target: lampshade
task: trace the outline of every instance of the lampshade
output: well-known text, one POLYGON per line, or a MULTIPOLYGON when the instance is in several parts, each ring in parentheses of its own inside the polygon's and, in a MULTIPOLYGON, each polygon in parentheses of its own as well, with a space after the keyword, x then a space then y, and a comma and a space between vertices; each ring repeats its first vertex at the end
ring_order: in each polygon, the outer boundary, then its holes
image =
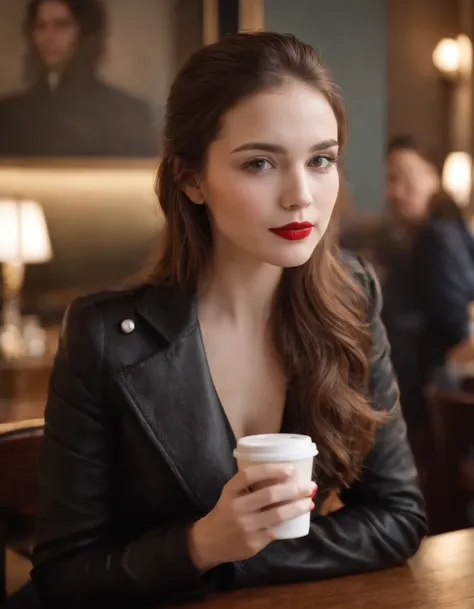
POLYGON ((49 261, 52 257, 52 250, 44 213, 41 205, 35 201, 23 200, 0 199, 0 262, 11 262, 40 263, 49 261))
POLYGON ((464 207, 470 202, 472 183, 472 160, 470 154, 458 151, 450 153, 447 157, 444 164, 442 174, 442 182, 443 188, 454 200, 460 207, 464 207))

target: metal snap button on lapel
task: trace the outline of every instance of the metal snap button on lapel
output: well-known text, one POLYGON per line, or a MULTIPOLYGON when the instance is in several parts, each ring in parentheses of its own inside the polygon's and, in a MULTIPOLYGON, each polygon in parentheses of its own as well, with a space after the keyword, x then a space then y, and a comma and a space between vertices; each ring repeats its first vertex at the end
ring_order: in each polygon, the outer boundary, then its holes
POLYGON ((126 319, 121 322, 121 329, 124 334, 128 334, 132 333, 135 329, 135 324, 133 320, 129 319, 126 319))

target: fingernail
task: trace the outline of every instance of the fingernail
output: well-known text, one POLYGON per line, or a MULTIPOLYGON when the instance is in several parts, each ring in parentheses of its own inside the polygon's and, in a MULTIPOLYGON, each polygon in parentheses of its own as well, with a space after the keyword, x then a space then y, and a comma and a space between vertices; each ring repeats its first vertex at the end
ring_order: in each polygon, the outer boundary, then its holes
POLYGON ((314 488, 312 492, 310 493, 309 497, 313 498, 316 495, 318 488, 316 484, 314 484, 314 488))
POLYGON ((311 511, 314 510, 315 506, 316 505, 312 502, 311 502, 309 510, 311 511))

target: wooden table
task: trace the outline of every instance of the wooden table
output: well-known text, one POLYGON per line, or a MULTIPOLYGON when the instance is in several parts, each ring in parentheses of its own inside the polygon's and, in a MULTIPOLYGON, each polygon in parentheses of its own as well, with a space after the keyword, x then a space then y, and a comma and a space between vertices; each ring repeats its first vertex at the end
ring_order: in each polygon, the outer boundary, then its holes
POLYGON ((419 553, 407 566, 384 571, 319 582, 244 590, 218 595, 200 602, 185 605, 185 609, 474 609, 474 528, 433 537, 426 539, 419 553))

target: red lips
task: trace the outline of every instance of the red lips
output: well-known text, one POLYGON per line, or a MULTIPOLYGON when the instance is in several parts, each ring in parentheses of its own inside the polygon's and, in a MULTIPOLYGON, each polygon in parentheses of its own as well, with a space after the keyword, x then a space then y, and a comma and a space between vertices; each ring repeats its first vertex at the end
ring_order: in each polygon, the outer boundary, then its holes
POLYGON ((307 238, 311 233, 314 227, 312 223, 306 222, 293 222, 286 225, 276 228, 269 229, 271 232, 280 237, 290 241, 297 240, 301 240, 307 238))

